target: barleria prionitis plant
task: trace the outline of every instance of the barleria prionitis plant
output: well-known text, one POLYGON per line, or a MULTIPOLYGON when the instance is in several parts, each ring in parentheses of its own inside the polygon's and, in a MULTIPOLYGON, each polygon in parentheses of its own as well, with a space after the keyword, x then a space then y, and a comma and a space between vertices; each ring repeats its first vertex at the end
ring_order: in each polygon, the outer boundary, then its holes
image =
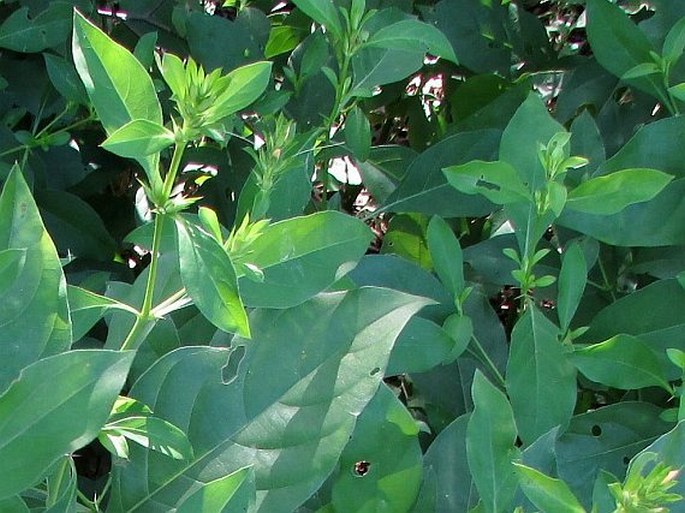
POLYGON ((685 278, 685 122, 680 115, 685 105, 685 6, 678 2, 405 0, 183 1, 16 0, 0 4, 0 295, 0 511, 87 512, 432 513, 685 512, 685 433, 683 397, 685 278))

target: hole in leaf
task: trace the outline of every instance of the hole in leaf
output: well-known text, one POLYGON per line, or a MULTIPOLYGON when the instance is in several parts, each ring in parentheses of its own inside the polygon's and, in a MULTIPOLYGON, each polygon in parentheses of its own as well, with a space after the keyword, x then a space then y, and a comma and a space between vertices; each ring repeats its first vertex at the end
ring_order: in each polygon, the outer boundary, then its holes
POLYGON ((372 369, 369 374, 370 376, 374 376, 378 374, 381 370, 379 367, 376 367, 372 369))
POLYGON ((481 187, 486 189, 498 191, 501 190, 501 187, 491 182, 485 181, 485 180, 481 178, 481 179, 477 180, 476 185, 477 187, 481 187))
POLYGON ((598 425, 593 425, 591 429, 591 432, 593 436, 597 437, 601 435, 602 433, 602 428, 598 425))
POLYGON ((232 349, 228 356, 227 363, 222 368, 222 383, 229 386, 236 378, 238 374, 240 364, 244 357, 246 351, 245 346, 240 345, 232 349))
POLYGON ((626 465, 628 465, 630 461, 630 458, 628 456, 624 456, 623 459, 623 463, 626 465))
POLYGON ((360 460, 355 463, 353 469, 353 474, 358 477, 363 477, 368 474, 370 469, 371 463, 365 460, 360 460))

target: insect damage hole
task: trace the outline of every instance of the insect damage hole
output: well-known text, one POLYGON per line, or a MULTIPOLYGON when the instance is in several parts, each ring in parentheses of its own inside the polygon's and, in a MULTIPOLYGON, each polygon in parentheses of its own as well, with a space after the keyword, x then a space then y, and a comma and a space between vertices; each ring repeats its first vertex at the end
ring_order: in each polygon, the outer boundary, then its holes
POLYGON ((368 474, 371 464, 369 461, 364 460, 360 460, 355 463, 353 467, 352 473, 357 477, 363 477, 368 474))

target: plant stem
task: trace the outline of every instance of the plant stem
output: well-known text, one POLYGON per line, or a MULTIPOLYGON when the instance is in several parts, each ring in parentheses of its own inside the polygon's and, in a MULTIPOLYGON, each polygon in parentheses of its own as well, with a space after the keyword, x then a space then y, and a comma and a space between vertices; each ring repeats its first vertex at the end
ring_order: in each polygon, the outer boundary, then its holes
POLYGON ((163 197, 165 201, 168 201, 171 196, 182 157, 187 143, 184 139, 179 141, 176 141, 169 169, 164 181, 163 190, 163 197))

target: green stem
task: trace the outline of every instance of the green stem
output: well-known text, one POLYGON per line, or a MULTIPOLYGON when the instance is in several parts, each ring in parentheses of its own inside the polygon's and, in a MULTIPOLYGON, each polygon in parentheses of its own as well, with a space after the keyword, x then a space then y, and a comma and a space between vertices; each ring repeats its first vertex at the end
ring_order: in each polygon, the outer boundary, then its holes
POLYGON ((609 292, 611 296, 613 301, 616 301, 616 297, 613 289, 614 289, 613 285, 610 282, 600 256, 597 260, 601 274, 605 284, 604 289, 609 292))
POLYGON ((171 196, 184 151, 187 143, 184 139, 179 141, 176 141, 169 169, 164 181, 163 190, 163 197, 165 201, 168 201, 171 196))
POLYGON ((70 466, 68 457, 63 460, 63 462, 57 473, 55 478, 52 483, 49 483, 48 490, 48 495, 46 501, 46 506, 53 506, 58 498, 60 488, 61 488, 64 477, 67 470, 70 466))
POLYGON ((472 334, 472 340, 477 350, 478 351, 473 351, 470 344, 467 348, 468 352, 488 368, 493 377, 497 380, 497 385, 503 390, 507 389, 504 378, 499 371, 487 353, 483 348, 476 336, 472 334))

